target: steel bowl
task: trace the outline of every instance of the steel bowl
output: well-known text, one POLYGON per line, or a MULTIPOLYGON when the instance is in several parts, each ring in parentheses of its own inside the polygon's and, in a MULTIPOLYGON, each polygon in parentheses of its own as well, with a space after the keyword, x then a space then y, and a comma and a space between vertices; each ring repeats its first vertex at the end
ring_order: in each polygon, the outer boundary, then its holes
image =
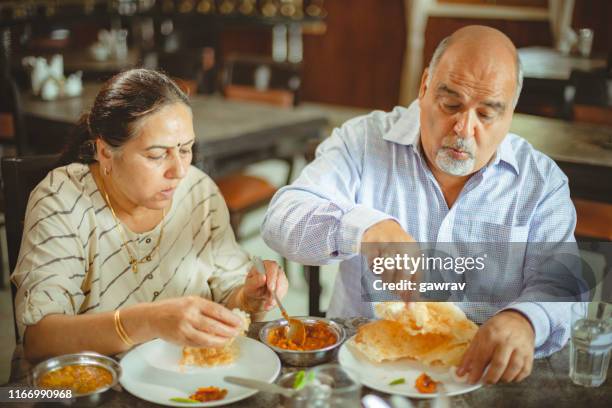
POLYGON ((336 342, 332 345, 320 349, 305 351, 298 351, 283 349, 275 346, 269 343, 268 339, 270 331, 279 327, 289 324, 285 319, 281 319, 269 322, 260 329, 259 335, 260 341, 265 344, 276 352, 284 363, 293 366, 307 367, 317 365, 328 361, 334 357, 339 347, 344 341, 346 336, 344 328, 334 321, 328 319, 317 317, 302 316, 294 318, 299 320, 306 324, 314 324, 317 322, 324 322, 333 331, 337 338, 336 342))
POLYGON ((79 353, 63 355, 51 358, 36 365, 31 374, 31 384, 36 387, 39 387, 39 383, 43 375, 51 371, 70 365, 84 365, 97 366, 108 370, 112 375, 112 382, 107 386, 99 388, 89 393, 80 394, 72 393, 72 398, 60 401, 62 404, 76 407, 93 407, 99 405, 109 397, 110 393, 106 392, 117 385, 121 374, 121 368, 118 362, 112 358, 95 352, 82 352, 79 353))

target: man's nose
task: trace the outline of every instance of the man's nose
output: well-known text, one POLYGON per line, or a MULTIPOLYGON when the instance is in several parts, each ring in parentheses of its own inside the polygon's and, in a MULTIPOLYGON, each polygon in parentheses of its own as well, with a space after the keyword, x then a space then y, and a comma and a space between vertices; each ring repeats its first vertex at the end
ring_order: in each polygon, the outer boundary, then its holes
POLYGON ((457 114, 457 120, 453 129, 456 134, 460 137, 466 139, 470 138, 474 136, 474 128, 476 123, 474 115, 470 110, 466 110, 457 114))

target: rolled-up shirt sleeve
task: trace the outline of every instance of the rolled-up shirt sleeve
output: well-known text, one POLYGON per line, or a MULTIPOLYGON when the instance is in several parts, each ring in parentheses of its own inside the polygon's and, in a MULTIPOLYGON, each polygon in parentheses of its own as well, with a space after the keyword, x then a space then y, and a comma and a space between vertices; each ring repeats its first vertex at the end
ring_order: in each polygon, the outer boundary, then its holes
POLYGON ((26 213, 23 237, 16 268, 10 279, 17 287, 14 307, 20 339, 22 339, 27 326, 34 325, 44 317, 51 314, 63 314, 76 315, 84 300, 84 295, 81 288, 88 267, 84 248, 75 229, 66 217, 51 208, 57 207, 59 198, 43 198, 47 193, 44 188, 40 188, 31 195, 26 213))
POLYGON ((323 265, 335 260, 347 259, 358 253, 362 235, 371 226, 383 220, 394 218, 383 212, 367 206, 357 204, 357 195, 360 187, 364 149, 366 141, 365 117, 361 117, 349 121, 340 128, 335 129, 332 135, 321 144, 317 150, 316 159, 305 168, 298 179, 291 185, 283 188, 275 195, 267 211, 262 228, 262 236, 267 244, 290 260, 311 265, 323 265))
POLYGON ((211 208, 212 214, 212 241, 214 270, 208 281, 213 298, 215 302, 225 303, 233 290, 244 283, 247 274, 251 267, 251 263, 249 255, 237 243, 229 221, 229 213, 226 204, 219 192, 211 199, 213 200, 211 208))

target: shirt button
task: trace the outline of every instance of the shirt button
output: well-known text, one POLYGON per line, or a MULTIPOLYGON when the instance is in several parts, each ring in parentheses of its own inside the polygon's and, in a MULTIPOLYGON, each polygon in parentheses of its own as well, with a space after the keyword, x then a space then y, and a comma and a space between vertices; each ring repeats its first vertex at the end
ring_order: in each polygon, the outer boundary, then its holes
POLYGON ((147 278, 149 279, 153 279, 153 276, 151 272, 150 274, 148 274, 147 278))
POLYGON ((148 238, 144 241, 148 244, 151 243, 152 239, 151 241, 151 238, 148 238))
POLYGON ((159 292, 157 291, 154 292, 154 297, 155 297, 159 296, 159 292))
POLYGON ((150 262, 152 258, 151 258, 150 254, 149 256, 146 256, 146 261, 149 262, 150 262))

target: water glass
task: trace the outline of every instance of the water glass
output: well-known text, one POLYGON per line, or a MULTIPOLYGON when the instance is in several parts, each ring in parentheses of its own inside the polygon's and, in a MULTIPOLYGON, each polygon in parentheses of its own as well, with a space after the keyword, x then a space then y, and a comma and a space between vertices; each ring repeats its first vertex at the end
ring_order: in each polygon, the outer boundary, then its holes
POLYGON ((570 367, 569 376, 575 384, 588 387, 599 387, 606 379, 612 346, 612 304, 604 302, 592 302, 590 303, 576 303, 572 305, 571 315, 570 367))
MULTIPOLYGON (((344 368, 337 364, 324 364, 307 371, 306 375, 309 379, 304 387, 300 390, 298 394, 291 398, 281 397, 281 406, 284 408, 352 408, 360 406, 361 390, 361 385, 357 374, 353 371, 344 368)), ((297 371, 283 375, 277 382, 277 384, 291 389, 297 375, 297 371)))
POLYGON ((592 29, 583 28, 579 30, 578 34, 577 47, 579 52, 581 56, 586 58, 590 56, 593 42, 594 33, 592 29))

